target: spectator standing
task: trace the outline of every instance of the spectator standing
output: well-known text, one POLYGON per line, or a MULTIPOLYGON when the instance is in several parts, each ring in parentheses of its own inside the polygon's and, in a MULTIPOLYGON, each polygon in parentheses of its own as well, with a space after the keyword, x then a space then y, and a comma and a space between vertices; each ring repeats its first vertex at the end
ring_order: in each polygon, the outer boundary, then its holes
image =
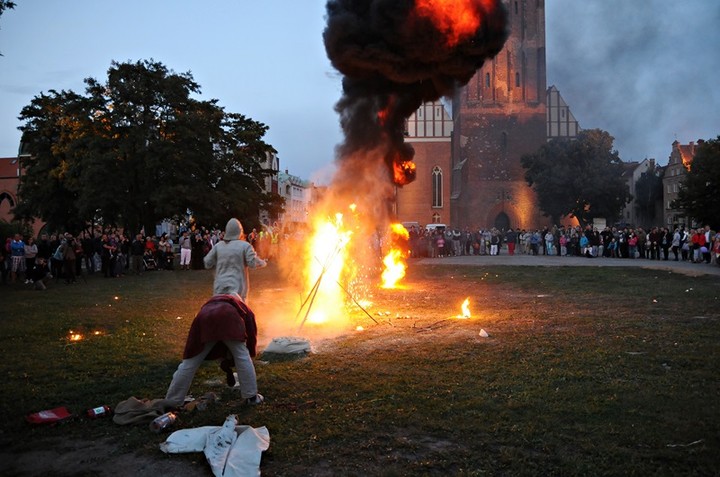
POLYGON ((549 230, 548 229, 545 233, 544 239, 545 247, 546 247, 545 254, 549 256, 555 255, 554 254, 554 237, 553 233, 549 230))
POLYGON ((513 230, 512 228, 509 228, 505 236, 506 241, 508 249, 508 255, 513 256, 515 252, 515 249, 518 238, 518 232, 513 230))
POLYGON ((180 269, 190 270, 190 268, 192 249, 192 243, 187 230, 184 230, 182 235, 179 239, 180 255, 180 269))
POLYGON ((490 256, 494 256, 499 254, 499 250, 501 238, 499 231, 493 228, 491 232, 490 243, 490 256))
POLYGON ((76 245, 73 236, 67 232, 60 248, 63 261, 63 271, 66 283, 71 284, 76 282, 75 272, 76 250, 76 245))
POLYGON ((709 264, 711 263, 712 249, 712 244, 713 238, 715 234, 711 230, 709 225, 706 225, 703 232, 705 239, 705 248, 702 252, 705 263, 709 264))
POLYGON ((704 230, 699 228, 696 230, 691 230, 692 236, 692 243, 693 257, 692 259, 693 263, 700 263, 703 261, 703 257, 702 248, 706 246, 704 230))
POLYGON ((138 233, 135 238, 131 244, 130 250, 131 256, 131 263, 132 271, 137 275, 141 275, 144 270, 143 258, 145 251, 145 242, 143 239, 142 234, 138 233))
POLYGON ((647 238, 647 234, 643 228, 638 228, 637 233, 637 249, 639 254, 639 258, 647 258, 647 252, 646 248, 647 238))
POLYGON ((11 269, 11 283, 15 283, 18 274, 25 272, 25 244, 20 234, 16 234, 10 243, 11 269))
POLYGON ((662 259, 666 262, 669 258, 669 250, 672 244, 672 234, 668 228, 663 227, 662 229, 661 227, 660 247, 662 251, 662 259))
POLYGON ((637 247, 638 241, 638 237, 633 233, 635 232, 631 231, 630 232, 628 236, 629 258, 634 259, 636 258, 637 247))
POLYGON ((87 273, 92 274, 95 272, 95 263, 94 256, 95 252, 94 241, 93 236, 89 233, 85 232, 82 236, 80 243, 83 253, 83 259, 84 263, 87 273))
POLYGON ((681 236, 680 231, 677 227, 673 233, 671 244, 672 251, 674 256, 674 261, 679 261, 679 252, 681 244, 681 236))
POLYGON ((560 249, 560 255, 563 256, 567 256, 567 243, 568 239, 567 235, 563 233, 564 234, 561 234, 558 241, 559 241, 560 249))
POLYGON ((691 238, 687 231, 681 226, 680 233, 680 243, 681 257, 682 261, 687 261, 689 257, 690 245, 690 240, 691 238))
MULTIPOLYGON (((33 237, 29 237, 28 241, 25 245, 24 254, 25 252, 26 270, 28 271, 32 270, 35 264, 36 258, 38 254, 38 247, 33 237)), ((31 278, 26 277, 25 283, 29 283, 31 278)))

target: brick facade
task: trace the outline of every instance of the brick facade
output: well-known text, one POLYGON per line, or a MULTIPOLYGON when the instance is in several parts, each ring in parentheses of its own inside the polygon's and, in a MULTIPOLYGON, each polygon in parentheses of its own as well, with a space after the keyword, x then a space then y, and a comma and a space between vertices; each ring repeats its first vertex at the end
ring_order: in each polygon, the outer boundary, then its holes
POLYGON ((396 200, 397 221, 416 221, 429 224, 434 213, 440 214, 441 222, 457 228, 512 227, 533 228, 548 224, 550 220, 539 211, 535 194, 525 181, 520 159, 525 154, 536 152, 548 139, 547 94, 545 55, 545 21, 543 0, 532 2, 503 0, 509 12, 510 36, 501 52, 492 60, 485 63, 466 86, 458 90, 447 113, 452 109, 452 128, 443 127, 443 135, 448 134, 445 142, 438 141, 436 129, 433 138, 425 131, 416 129, 417 114, 410 118, 407 140, 416 149, 417 181, 397 191, 396 200), (443 208, 431 208, 431 173, 436 164, 443 170, 443 208))
POLYGON ((491 61, 486 62, 467 85, 456 93, 453 104, 455 125, 452 150, 453 178, 451 221, 454 227, 538 227, 550 221, 539 212, 534 194, 525 181, 520 159, 522 155, 534 152, 547 141, 547 130, 544 1, 530 2, 505 1, 509 14, 510 35, 502 51, 491 61))

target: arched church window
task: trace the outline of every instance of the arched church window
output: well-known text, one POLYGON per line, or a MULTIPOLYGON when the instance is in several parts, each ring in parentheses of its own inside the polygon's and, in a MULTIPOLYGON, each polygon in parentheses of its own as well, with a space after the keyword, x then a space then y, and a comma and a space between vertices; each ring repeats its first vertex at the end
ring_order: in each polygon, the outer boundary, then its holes
POLYGON ((515 85, 516 87, 520 87, 520 75, 517 71, 515 74, 515 85))
POLYGON ((440 208, 443 206, 442 181, 442 170, 437 166, 435 166, 432 171, 432 208, 440 208))
POLYGON ((490 74, 488 73, 486 73, 485 78, 485 86, 489 88, 490 86, 490 74))

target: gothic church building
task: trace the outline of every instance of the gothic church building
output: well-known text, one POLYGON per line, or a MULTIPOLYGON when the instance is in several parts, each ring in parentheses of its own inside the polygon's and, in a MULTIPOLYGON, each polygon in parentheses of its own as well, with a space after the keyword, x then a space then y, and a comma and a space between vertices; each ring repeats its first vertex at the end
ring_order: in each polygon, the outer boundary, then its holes
POLYGON ((399 222, 443 223, 456 228, 536 228, 549 224, 549 218, 542 216, 534 193, 525 180, 520 160, 523 155, 536 152, 540 146, 553 137, 575 137, 580 127, 555 87, 547 88, 546 81, 544 0, 504 0, 508 13, 510 35, 502 50, 494 59, 487 61, 466 86, 456 92, 451 104, 441 101, 425 104, 407 120, 406 141, 414 146, 417 177, 415 182, 397 190, 395 205, 397 218, 399 222))

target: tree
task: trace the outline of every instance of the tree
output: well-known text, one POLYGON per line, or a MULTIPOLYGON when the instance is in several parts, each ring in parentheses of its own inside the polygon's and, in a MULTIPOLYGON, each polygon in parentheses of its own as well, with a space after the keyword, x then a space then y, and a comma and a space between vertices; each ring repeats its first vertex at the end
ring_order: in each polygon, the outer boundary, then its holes
POLYGON ((268 127, 241 115, 225 112, 215 101, 198 101, 190 96, 201 91, 189 73, 177 74, 153 60, 133 63, 112 63, 105 84, 91 78, 86 79, 86 96, 65 92, 38 96, 21 111, 23 143, 30 155, 21 160, 26 172, 21 179, 19 195, 23 201, 15 210, 16 215, 35 215, 54 225, 86 223, 93 222, 122 226, 131 231, 154 231, 156 224, 164 219, 184 215, 189 208, 199 223, 210 225, 224 224, 230 216, 237 216, 252 223, 261 209, 277 210, 282 204, 278 195, 265 193, 261 188, 266 177, 274 172, 259 165, 274 149, 262 140, 268 127), (61 198, 62 208, 50 203, 56 196, 61 198), (44 181, 49 175, 55 181, 44 181))
POLYGON ((628 187, 622 178, 622 163, 616 151, 612 150, 614 138, 604 131, 597 129, 581 131, 575 140, 554 139, 540 147, 536 153, 523 156, 520 161, 526 170, 525 179, 536 192, 541 210, 556 223, 564 216, 574 216, 583 224, 590 224, 594 218, 615 218, 630 199, 628 187))
POLYGON ((678 192, 678 199, 672 202, 671 207, 685 210, 686 215, 701 225, 709 224, 716 228, 720 226, 720 135, 717 139, 699 142, 688 172, 678 192))
POLYGON ((22 168, 18 195, 19 201, 13 211, 16 218, 30 220, 34 217, 42 218, 51 230, 79 230, 83 228, 85 221, 78 212, 77 201, 77 193, 80 170, 76 156, 72 151, 72 145, 77 143, 78 123, 70 118, 81 116, 76 113, 83 110, 83 98, 71 92, 51 90, 47 95, 42 94, 34 98, 31 104, 23 109, 21 117, 25 119, 23 139, 23 152, 32 154, 22 154, 20 161, 22 168))
POLYGON ((635 202, 639 216, 647 224, 652 224, 656 222, 656 205, 658 201, 662 202, 663 198, 663 190, 662 175, 656 166, 653 163, 638 179, 635 184, 635 202))

